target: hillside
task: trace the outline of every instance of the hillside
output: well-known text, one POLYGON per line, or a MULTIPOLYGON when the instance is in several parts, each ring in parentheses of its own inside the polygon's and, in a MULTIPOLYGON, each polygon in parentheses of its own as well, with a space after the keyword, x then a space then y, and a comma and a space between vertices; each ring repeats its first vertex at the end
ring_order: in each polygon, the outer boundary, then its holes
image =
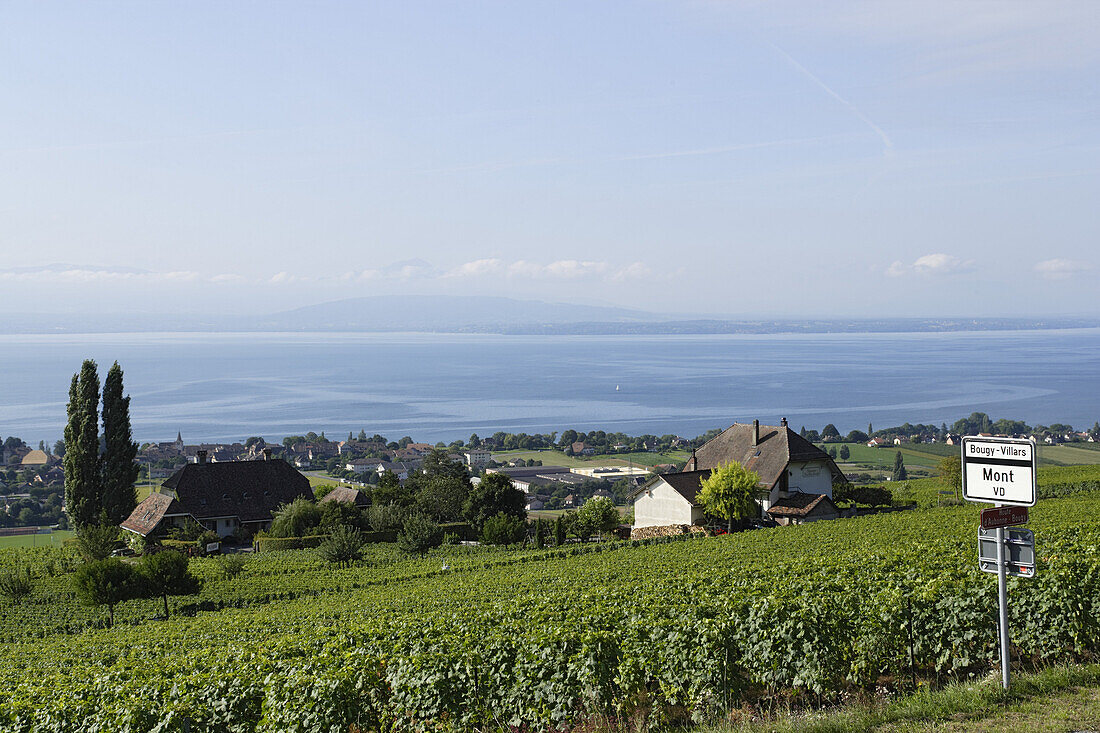
MULTIPOLYGON (((358 567, 333 571, 308 550, 256 556, 237 579, 225 579, 213 558, 194 562, 206 585, 200 596, 176 599, 170 620, 155 620, 156 601, 131 601, 117 611, 122 624, 112 630, 98 628, 103 614, 75 606, 67 589, 66 562, 57 549, 4 555, 0 562, 30 561, 39 579, 33 597, 16 605, 0 599, 0 728, 10 730, 148 729, 168 719, 165 730, 223 730, 317 730, 412 726, 420 719, 472 731, 492 722, 552 727, 602 716, 649 716, 656 719, 710 718, 734 707, 778 699, 825 700, 882 683, 904 687, 910 673, 929 680, 984 674, 995 660, 995 582, 974 568, 977 506, 967 505, 698 539, 634 542, 520 551, 450 548, 417 558, 402 557, 392 546, 376 546, 358 567), (912 669, 907 649, 910 631, 915 645, 912 669)), ((1040 559, 1038 578, 1011 582, 1015 642, 1022 658, 1047 661, 1077 658, 1100 652, 1100 530, 1092 519, 1100 512, 1100 493, 1045 500, 1032 512, 1040 559)))

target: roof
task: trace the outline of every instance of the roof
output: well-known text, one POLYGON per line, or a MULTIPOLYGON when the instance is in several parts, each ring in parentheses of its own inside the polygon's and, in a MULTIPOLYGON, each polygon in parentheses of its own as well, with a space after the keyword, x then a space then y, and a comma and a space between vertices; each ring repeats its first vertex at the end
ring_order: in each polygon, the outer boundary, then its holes
POLYGON ((135 507, 130 516, 121 523, 120 527, 144 536, 152 532, 164 517, 168 515, 187 513, 179 503, 171 495, 154 492, 135 507))
POLYGON ((321 503, 333 501, 348 504, 354 504, 360 506, 364 506, 369 503, 365 493, 358 489, 351 487, 340 486, 332 490, 321 499, 321 503))
POLYGON ((710 476, 711 469, 676 473, 658 474, 634 491, 629 498, 633 499, 648 487, 662 481, 666 483, 690 503, 696 505, 696 496, 701 488, 701 482, 710 476))
POLYGON ((760 475, 760 486, 770 489, 783 475, 790 462, 825 461, 835 479, 843 475, 830 456, 785 426, 759 426, 759 442, 753 445, 753 425, 736 423, 702 446, 685 465, 685 469, 712 469, 724 464, 735 462, 760 475))
POLYGON ((301 496, 313 498, 308 479, 284 460, 257 460, 216 463, 187 464, 164 482, 163 488, 174 492, 184 511, 200 519, 208 517, 237 516, 243 521, 271 521, 274 509, 301 496))
POLYGON ((44 465, 49 462, 50 456, 44 451, 37 448, 26 453, 22 459, 22 465, 44 465))
POLYGON ((796 492, 780 499, 767 510, 769 514, 777 516, 807 516, 819 507, 823 510, 836 512, 837 508, 830 498, 824 494, 817 494, 796 492))

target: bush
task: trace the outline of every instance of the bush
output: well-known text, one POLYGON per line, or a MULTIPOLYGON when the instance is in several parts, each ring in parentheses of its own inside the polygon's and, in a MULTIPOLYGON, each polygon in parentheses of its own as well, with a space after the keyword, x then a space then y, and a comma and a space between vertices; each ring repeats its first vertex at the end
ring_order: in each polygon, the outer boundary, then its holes
POLYGON ((243 572, 246 563, 244 557, 239 554, 228 554, 220 557, 218 563, 223 576, 227 579, 235 578, 243 572))
POLYGON ((107 605, 109 614, 109 626, 113 626, 113 615, 114 607, 117 603, 140 596, 139 586, 135 581, 133 567, 114 557, 82 564, 76 571, 73 577, 74 591, 83 605, 94 606, 107 605))
POLYGON ((320 525, 322 514, 321 507, 306 497, 300 497, 289 503, 282 505, 274 514, 270 534, 275 537, 296 537, 303 536, 320 525))
POLYGON ((201 588, 201 582, 188 571, 189 560, 185 555, 174 551, 164 551, 142 557, 134 578, 138 594, 145 597, 163 597, 165 619, 168 615, 167 596, 172 595, 189 595, 198 593, 201 588))
POLYGON ((84 559, 89 562, 106 559, 119 544, 119 535, 120 531, 117 526, 109 524, 85 526, 78 531, 76 537, 78 550, 84 559))
POLYGON ((402 531, 397 540, 399 548, 409 553, 422 553, 428 550, 441 545, 443 536, 440 526, 424 515, 417 513, 412 513, 405 520, 402 527, 402 531))
POLYGON ((399 506, 393 505, 375 505, 370 506, 367 511, 367 521, 371 529, 377 532, 381 532, 401 529, 405 518, 405 510, 399 506))
POLYGON ((219 535, 211 531, 205 531, 199 536, 195 542, 195 545, 200 552, 205 552, 207 544, 219 543, 222 541, 219 535))
POLYGON ((13 601, 17 601, 30 595, 33 590, 33 581, 29 569, 20 566, 16 566, 0 572, 0 593, 13 601))
POLYGON ((526 525, 524 521, 516 517, 503 513, 499 513, 486 521, 480 534, 480 540, 483 544, 494 545, 509 545, 523 542, 526 536, 526 525))
POLYGON ((317 549, 322 558, 330 563, 343 566, 349 566, 361 558, 364 541, 362 534, 359 530, 348 526, 340 526, 333 529, 326 540, 319 545, 317 549))

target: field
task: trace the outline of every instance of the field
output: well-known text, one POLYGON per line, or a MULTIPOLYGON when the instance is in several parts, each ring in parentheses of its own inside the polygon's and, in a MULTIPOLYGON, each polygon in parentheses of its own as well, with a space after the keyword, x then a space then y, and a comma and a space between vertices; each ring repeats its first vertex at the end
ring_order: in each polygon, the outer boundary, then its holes
MULTIPOLYGON (((331 569, 309 550, 251 557, 242 576, 225 578, 214 558, 193 563, 206 585, 199 596, 172 599, 172 617, 158 621, 156 601, 131 601, 118 608, 116 629, 102 629, 104 612, 76 606, 67 583, 73 560, 57 549, 7 551, 0 563, 31 566, 37 583, 30 600, 0 603, 0 729, 17 731, 140 730, 237 731, 423 729, 475 730, 525 725, 532 730, 562 729, 588 720, 650 721, 656 726, 714 719, 745 706, 819 703, 880 686, 906 688, 910 674, 933 684, 985 675, 996 660, 995 580, 975 569, 976 506, 965 505, 696 539, 575 545, 547 550, 452 548, 408 558, 389 545, 372 547, 364 561, 349 569, 331 569)), ((1040 565, 1036 579, 1011 581, 1014 649, 1021 664, 1084 659, 1100 650, 1100 492, 1044 500, 1032 513, 1040 565)), ((1046 474, 1049 485, 1080 486, 1099 470, 1087 467, 1046 474)))
POLYGON ((690 451, 669 451, 658 453, 640 452, 582 457, 568 456, 559 451, 543 450, 533 451, 494 451, 493 456, 496 461, 524 459, 529 460, 540 460, 546 465, 557 465, 569 467, 620 466, 634 465, 651 467, 658 464, 683 462, 690 458, 690 451))
POLYGON ((49 534, 27 535, 21 535, 6 537, 0 537, 0 549, 44 547, 61 547, 64 541, 74 535, 71 531, 59 530, 49 534))

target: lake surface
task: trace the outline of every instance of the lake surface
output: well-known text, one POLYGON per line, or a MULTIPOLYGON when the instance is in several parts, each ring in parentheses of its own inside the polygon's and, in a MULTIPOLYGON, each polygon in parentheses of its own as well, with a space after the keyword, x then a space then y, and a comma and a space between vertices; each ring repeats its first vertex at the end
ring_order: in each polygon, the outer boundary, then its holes
POLYGON ((337 439, 362 429, 394 439, 404 435, 431 442, 499 431, 534 433, 578 429, 695 436, 709 429, 755 418, 774 425, 784 415, 795 429, 835 423, 842 432, 904 423, 950 423, 974 411, 1036 423, 1066 422, 1085 429, 1100 417, 1100 328, 1011 332, 694 336, 512 336, 411 334, 188 334, 0 335, 0 435, 52 442, 62 436, 69 381, 84 357, 97 360, 102 378, 115 359, 123 366, 136 440, 172 440, 179 430, 187 442, 241 440, 253 434, 273 438, 315 430, 337 439))

